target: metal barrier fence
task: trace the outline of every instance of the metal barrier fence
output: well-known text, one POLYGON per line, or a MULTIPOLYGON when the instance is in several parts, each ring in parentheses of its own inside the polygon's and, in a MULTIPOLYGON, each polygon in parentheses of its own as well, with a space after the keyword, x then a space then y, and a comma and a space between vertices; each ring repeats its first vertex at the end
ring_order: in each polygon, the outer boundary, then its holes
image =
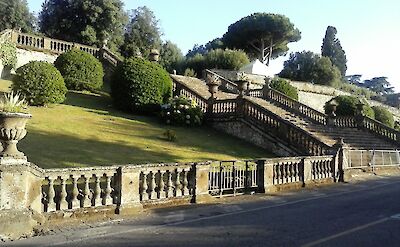
POLYGON ((239 193, 243 193, 247 191, 255 190, 258 188, 259 182, 257 169, 258 167, 257 163, 250 161, 223 161, 211 164, 209 173, 208 188, 211 195, 219 196, 226 195, 234 195, 239 193))
POLYGON ((345 160, 348 169, 357 168, 365 168, 372 167, 370 168, 379 167, 400 166, 400 152, 397 150, 347 150, 345 153, 346 158, 345 160))

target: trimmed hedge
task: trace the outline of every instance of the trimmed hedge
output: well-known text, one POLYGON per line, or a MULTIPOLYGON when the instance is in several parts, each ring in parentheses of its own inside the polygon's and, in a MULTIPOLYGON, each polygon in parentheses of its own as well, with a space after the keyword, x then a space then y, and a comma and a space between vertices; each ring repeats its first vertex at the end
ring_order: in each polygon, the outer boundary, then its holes
MULTIPOLYGON (((357 106, 360 102, 360 101, 357 97, 351 96, 345 96, 341 95, 343 96, 338 96, 329 101, 325 103, 324 110, 325 108, 325 113, 329 113, 329 103, 334 100, 336 101, 338 105, 336 111, 336 115, 341 116, 355 116, 357 111, 357 106)), ((374 112, 370 106, 365 102, 363 102, 364 104, 362 112, 364 113, 362 114, 371 118, 375 118, 374 112)))
POLYGON ((50 103, 60 103, 64 101, 67 90, 62 76, 58 70, 53 65, 46 62, 37 61, 33 61, 17 69, 13 82, 12 89, 20 93, 30 105, 36 105, 41 106, 50 103))
POLYGON ((160 105, 168 102, 172 95, 172 80, 166 70, 162 68, 159 64, 151 62, 142 58, 131 58, 127 59, 117 67, 111 81, 111 93, 113 100, 115 106, 121 110, 142 113, 149 113, 157 111, 160 109, 160 105))
POLYGON ((298 92, 297 88, 293 87, 287 80, 277 77, 276 77, 271 81, 270 86, 270 87, 284 94, 293 99, 298 100, 298 92))
POLYGON ((393 114, 385 108, 381 106, 373 106, 372 108, 374 112, 376 120, 392 128, 394 128, 395 124, 394 117, 393 119, 393 114))
POLYGON ((104 74, 103 67, 100 61, 92 55, 86 52, 77 49, 73 49, 69 51, 62 54, 58 57, 54 63, 56 67, 61 73, 64 78, 67 88, 73 90, 94 90, 102 88, 104 74))

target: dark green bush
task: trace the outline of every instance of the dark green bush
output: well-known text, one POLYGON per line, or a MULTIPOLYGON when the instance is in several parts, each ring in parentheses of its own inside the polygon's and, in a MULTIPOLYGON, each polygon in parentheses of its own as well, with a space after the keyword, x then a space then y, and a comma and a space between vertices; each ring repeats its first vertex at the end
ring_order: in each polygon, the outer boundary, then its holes
POLYGON ((186 99, 185 97, 181 96, 180 97, 176 97, 172 99, 170 103, 165 105, 162 107, 161 116, 162 120, 167 124, 176 125, 197 126, 201 125, 203 118, 203 114, 200 107, 197 106, 196 102, 190 99, 186 99))
POLYGON ((49 103, 60 103, 64 101, 67 90, 62 76, 58 70, 51 64, 45 62, 33 61, 17 69, 16 74, 13 80, 13 90, 18 92, 25 97, 26 101, 31 105, 45 105, 49 103))
MULTIPOLYGON (((357 112, 357 106, 360 102, 360 101, 357 97, 351 96, 345 96, 341 95, 343 96, 338 96, 327 102, 326 103, 324 107, 326 113, 330 112, 329 111, 329 106, 331 101, 335 100, 338 105, 336 111, 336 115, 341 116, 355 116, 357 112)), ((367 102, 363 102, 364 106, 362 111, 363 115, 373 118, 375 117, 374 112, 367 102)))
POLYGON ((99 60, 92 55, 86 52, 74 49, 60 55, 54 63, 56 67, 61 73, 64 78, 67 88, 73 90, 93 90, 100 89, 103 84, 103 75, 104 77, 103 67, 99 60))
POLYGON ((372 108, 374 112, 376 120, 392 128, 394 128, 394 121, 393 114, 385 108, 381 106, 373 106, 372 108))
POLYGON ((167 103, 172 95, 172 80, 166 70, 162 68, 159 64, 151 62, 142 58, 130 58, 127 59, 117 67, 111 81, 111 93, 113 100, 115 106, 122 110, 140 113, 150 113, 159 110, 162 103, 167 103))
POLYGON ((276 77, 271 81, 270 86, 270 87, 284 94, 293 99, 298 100, 298 92, 297 88, 293 87, 287 80, 277 77, 276 77))

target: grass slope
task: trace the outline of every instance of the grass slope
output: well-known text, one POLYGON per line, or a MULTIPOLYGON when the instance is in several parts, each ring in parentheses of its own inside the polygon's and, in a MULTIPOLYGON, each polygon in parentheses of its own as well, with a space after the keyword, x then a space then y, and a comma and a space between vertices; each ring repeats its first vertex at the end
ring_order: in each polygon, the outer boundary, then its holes
POLYGON ((28 134, 19 144, 19 149, 25 153, 30 161, 43 168, 74 167, 145 163, 164 162, 174 162, 241 159, 263 157, 272 157, 267 151, 250 144, 216 131, 207 127, 191 128, 164 126, 155 118, 129 115, 115 110, 111 107, 111 100, 107 95, 86 94, 75 92, 69 92, 65 104, 29 108, 33 118, 27 124, 28 134), (163 132, 168 128, 175 130, 177 134, 177 142, 169 142, 163 138, 163 132))

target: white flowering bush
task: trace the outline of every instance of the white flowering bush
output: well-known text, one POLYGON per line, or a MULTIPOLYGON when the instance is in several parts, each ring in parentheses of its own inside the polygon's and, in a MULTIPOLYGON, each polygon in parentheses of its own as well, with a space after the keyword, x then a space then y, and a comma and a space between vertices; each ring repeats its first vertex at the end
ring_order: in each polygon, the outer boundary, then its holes
POLYGON ((196 102, 190 99, 186 99, 186 98, 182 96, 178 97, 176 95, 170 102, 170 103, 162 106, 161 115, 161 119, 167 124, 174 125, 197 126, 201 125, 203 118, 203 114, 200 107, 197 106, 196 102))

